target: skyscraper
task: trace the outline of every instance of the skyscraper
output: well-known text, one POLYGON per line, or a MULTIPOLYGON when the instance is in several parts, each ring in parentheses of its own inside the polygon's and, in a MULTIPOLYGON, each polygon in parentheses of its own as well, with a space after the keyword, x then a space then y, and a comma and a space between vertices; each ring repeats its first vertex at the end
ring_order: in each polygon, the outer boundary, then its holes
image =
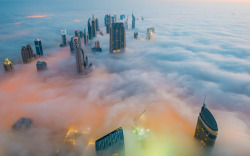
POLYGON ((123 130, 121 127, 117 129, 99 139, 95 141, 96 155, 99 156, 125 156, 125 150, 124 139, 123 130))
POLYGON ((81 38, 79 37, 72 37, 70 43, 70 48, 71 54, 74 54, 75 53, 76 45, 77 44, 79 44, 80 48, 81 46, 81 38))
POLYGON ((128 18, 124 21, 125 29, 128 30, 128 18))
POLYGON ((84 53, 79 44, 76 43, 76 47, 75 51, 76 57, 76 62, 77 72, 80 73, 83 71, 83 65, 84 61, 83 63, 84 59, 84 53))
POLYGON ((155 29, 152 27, 150 28, 148 28, 147 31, 147 35, 146 39, 149 40, 151 40, 154 33, 155 33, 155 29))
POLYGON ((26 63, 29 63, 32 59, 34 56, 33 51, 30 45, 27 45, 26 49, 25 46, 22 46, 21 53, 24 65, 26 63))
POLYGON ((47 67, 47 63, 43 61, 41 62, 42 61, 37 61, 36 68, 37 66, 37 70, 38 72, 43 71, 49 69, 47 67))
POLYGON ((92 51, 97 52, 102 52, 102 49, 100 47, 100 42, 98 41, 95 42, 95 47, 92 48, 92 51))
POLYGON ((135 27, 135 17, 132 13, 132 29, 136 28, 135 27))
POLYGON ((66 30, 61 30, 62 40, 62 44, 60 46, 62 47, 67 45, 67 35, 66 30))
POLYGON ((41 41, 38 37, 34 42, 35 43, 36 53, 38 56, 43 56, 43 50, 41 41))
POLYGON ((80 34, 78 30, 73 31, 75 32, 75 37, 80 37, 80 34))
POLYGON ((33 123, 32 119, 28 118, 23 118, 23 117, 19 119, 16 123, 12 125, 12 128, 15 130, 21 130, 29 128, 32 124, 33 123))
POLYGON ((120 20, 124 21, 125 19, 125 15, 120 15, 120 20))
POLYGON ((99 21, 96 17, 96 31, 100 31, 99 26, 99 21))
POLYGON ((107 15, 109 14, 105 15, 104 22, 105 27, 109 22, 109 15, 107 15))
POLYGON ((92 21, 92 37, 96 37, 96 21, 94 17, 94 16, 93 14, 92 21))
POLYGON ((211 112, 207 109, 205 103, 205 99, 199 115, 194 136, 201 144, 201 148, 211 148, 214 146, 216 138, 217 138, 218 132, 218 128, 217 123, 214 117, 211 112))
POLYGON ((106 23, 106 33, 109 34, 110 32, 111 23, 112 23, 111 15, 108 15, 108 23, 106 23))
POLYGON ((84 28, 83 39, 84 37, 84 43, 86 44, 88 42, 89 38, 88 34, 86 30, 86 28, 84 28))
POLYGON ((112 23, 112 27, 110 29, 110 52, 119 52, 125 48, 126 46, 126 41, 125 30, 124 23, 120 22, 122 23, 112 23))
POLYGON ((134 32, 134 38, 137 39, 138 39, 138 32, 134 32))
POLYGON ((91 41, 92 37, 92 32, 91 19, 89 17, 88 24, 88 32, 89 38, 91 41))
POLYGON ((13 64, 7 59, 9 58, 6 58, 4 63, 3 66, 5 71, 8 72, 13 70, 14 68, 13 69, 13 64))

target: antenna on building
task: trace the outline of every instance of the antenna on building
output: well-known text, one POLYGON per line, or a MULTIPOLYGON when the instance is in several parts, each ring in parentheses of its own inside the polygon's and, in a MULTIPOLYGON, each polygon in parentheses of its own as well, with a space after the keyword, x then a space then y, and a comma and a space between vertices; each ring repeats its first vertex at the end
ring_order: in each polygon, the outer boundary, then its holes
POLYGON ((205 101, 206 99, 206 94, 204 97, 203 106, 206 107, 205 101))

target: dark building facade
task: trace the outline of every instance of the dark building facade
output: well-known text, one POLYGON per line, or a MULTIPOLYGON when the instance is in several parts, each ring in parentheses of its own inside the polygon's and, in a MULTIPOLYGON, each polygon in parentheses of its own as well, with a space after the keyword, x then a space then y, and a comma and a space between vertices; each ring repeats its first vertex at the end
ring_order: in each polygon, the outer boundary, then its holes
POLYGON ((84 44, 88 44, 87 43, 89 39, 88 33, 87 32, 85 27, 83 35, 84 43, 84 44))
POLYGON ((120 15, 120 20, 124 21, 125 19, 125 15, 120 15))
POLYGON ((84 53, 79 44, 76 43, 76 47, 75 51, 76 57, 76 62, 77 72, 80 73, 83 71, 83 65, 84 57, 84 53))
POLYGON ((96 24, 96 31, 100 31, 99 26, 99 21, 96 17, 96 22, 95 20, 96 24))
POLYGON ((61 30, 62 42, 62 44, 60 46, 62 47, 67 45, 67 35, 66 30, 61 30))
POLYGON ((22 45, 21 53, 24 65, 25 64, 31 62, 31 61, 34 56, 33 50, 32 49, 30 45, 27 45, 27 47, 23 46, 22 45))
POLYGON ((122 23, 112 23, 112 27, 110 29, 110 52, 114 53, 117 52, 121 52, 126 46, 126 39, 124 23, 120 22, 122 23))
POLYGON ((108 134, 101 138, 97 140, 96 140, 95 144, 96 152, 97 156, 125 156, 125 148, 124 139, 123 130, 121 127, 117 129, 108 134))
POLYGON ((136 28, 135 27, 135 17, 132 13, 132 29, 136 28))
POLYGON ((6 58, 4 64, 3 65, 5 72, 8 72, 13 70, 14 68, 13 67, 13 63, 10 62, 8 58, 6 58))
POLYGON ((71 54, 75 54, 76 44, 79 44, 81 48, 81 38, 79 37, 72 37, 70 43, 70 48, 71 54))
POLYGON ((43 52, 42 43, 40 39, 39 38, 34 41, 34 42, 36 50, 36 55, 41 56, 43 56, 43 52))
POLYGON ((75 32, 75 37, 80 37, 80 34, 78 30, 73 31, 75 32))
POLYGON ((91 41, 92 37, 92 32, 91 19, 89 17, 88 24, 88 32, 89 38, 91 41))
POLYGON ((106 33, 109 34, 110 33, 110 29, 112 22, 112 20, 111 15, 108 15, 108 19, 106 25, 106 33))
POLYGON ((211 148, 214 146, 218 133, 218 128, 217 123, 211 112, 206 108, 205 102, 204 102, 199 115, 194 136, 200 143, 201 144, 201 148, 211 148))
POLYGON ((49 69, 47 67, 47 63, 43 61, 44 62, 39 61, 38 60, 36 64, 37 70, 38 72, 43 71, 49 69))
POLYGON ((20 130, 29 128, 32 124, 33 123, 32 119, 28 118, 23 118, 23 117, 19 119, 16 123, 12 125, 12 128, 15 130, 20 130))
POLYGON ((92 51, 97 52, 102 52, 102 49, 100 47, 100 42, 98 41, 95 42, 95 47, 92 48, 92 51))
POLYGON ((137 39, 138 39, 138 32, 134 32, 134 38, 137 39))
POLYGON ((92 23, 92 37, 96 37, 96 21, 94 17, 94 16, 93 14, 92 23))

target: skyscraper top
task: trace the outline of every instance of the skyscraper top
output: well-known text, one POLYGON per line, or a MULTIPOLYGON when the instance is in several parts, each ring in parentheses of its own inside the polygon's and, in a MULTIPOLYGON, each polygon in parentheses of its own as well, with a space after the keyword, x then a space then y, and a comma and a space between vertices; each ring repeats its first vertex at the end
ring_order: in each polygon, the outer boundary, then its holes
POLYGON ((201 109, 200 116, 205 123, 210 129, 214 131, 218 131, 218 128, 217 123, 214 117, 211 112, 207 109, 205 103, 204 103, 202 108, 201 109))
POLYGON ((36 40, 37 41, 41 41, 38 37, 36 40))
POLYGON ((66 34, 66 30, 61 30, 61 35, 65 35, 66 34))

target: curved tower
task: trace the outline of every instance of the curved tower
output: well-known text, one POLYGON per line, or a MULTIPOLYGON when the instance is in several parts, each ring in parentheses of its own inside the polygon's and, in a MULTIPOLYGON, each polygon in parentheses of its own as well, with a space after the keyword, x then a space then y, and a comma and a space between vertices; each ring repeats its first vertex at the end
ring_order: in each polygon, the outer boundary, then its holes
POLYGON ((202 148, 211 148, 214 146, 216 138, 217 138, 218 132, 218 128, 217 123, 214 117, 210 111, 207 108, 204 100, 203 107, 202 105, 201 111, 199 115, 198 119, 194 136, 201 144, 202 148))

